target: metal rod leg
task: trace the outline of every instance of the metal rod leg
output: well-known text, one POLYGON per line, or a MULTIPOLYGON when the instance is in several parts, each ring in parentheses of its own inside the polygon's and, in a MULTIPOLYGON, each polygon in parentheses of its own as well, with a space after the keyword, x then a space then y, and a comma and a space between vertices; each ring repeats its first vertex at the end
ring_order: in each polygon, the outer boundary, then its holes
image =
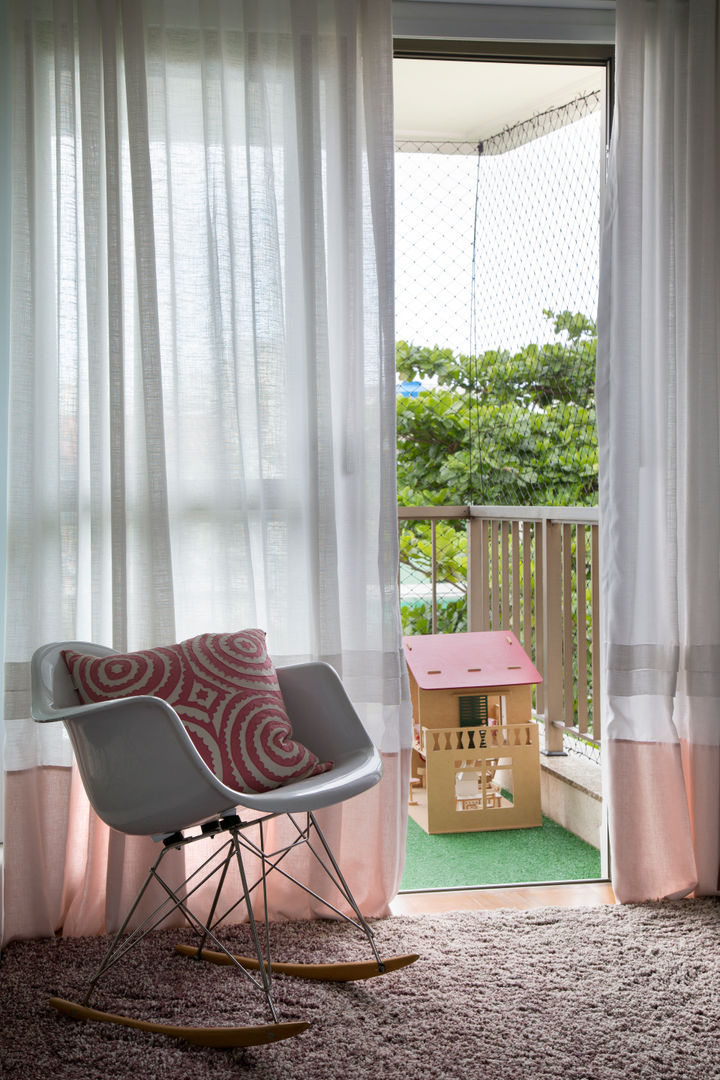
POLYGON ((231 830, 245 898, 249 922, 254 943, 264 990, 273 1018, 277 1023, 279 1018, 271 995, 271 974, 268 961, 263 954, 259 938, 244 866, 241 849, 235 830, 231 830))
POLYGON ((87 1005, 97 983, 107 968, 119 941, 126 929, 143 896, 154 877, 157 869, 168 849, 162 849, 155 862, 149 870, 145 880, 140 889, 121 926, 114 936, 112 941, 100 965, 91 980, 81 1004, 87 1005))
POLYGON ((333 854, 331 849, 313 813, 309 811, 308 816, 341 884, 346 898, 352 907, 360 925, 365 933, 378 963, 380 971, 384 972, 385 968, 376 946, 373 933, 361 912, 333 854))
POLYGON ((203 928, 203 931, 197 952, 198 959, 199 958, 208 936, 208 928, 213 927, 213 921, 215 913, 220 897, 234 853, 232 845, 230 846, 222 869, 220 879, 212 902, 210 911, 203 928))
POLYGON ((259 824, 261 859, 261 865, 262 869, 261 874, 263 900, 265 935, 265 948, 268 961, 268 969, 271 980, 272 977, 269 920, 269 910, 267 888, 267 877, 264 836, 265 835, 263 822, 261 820, 259 824))

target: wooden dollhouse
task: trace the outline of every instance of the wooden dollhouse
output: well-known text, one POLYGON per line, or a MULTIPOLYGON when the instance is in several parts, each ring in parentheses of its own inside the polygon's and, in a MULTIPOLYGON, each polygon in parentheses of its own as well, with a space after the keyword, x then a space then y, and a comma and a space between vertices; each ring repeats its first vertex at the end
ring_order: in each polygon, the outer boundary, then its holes
POLYGON ((543 680, 514 635, 506 630, 406 637, 404 643, 412 697, 414 734, 412 774, 420 782, 414 785, 411 815, 429 834, 528 827, 542 825, 540 794, 539 729, 531 714, 532 685, 543 680))

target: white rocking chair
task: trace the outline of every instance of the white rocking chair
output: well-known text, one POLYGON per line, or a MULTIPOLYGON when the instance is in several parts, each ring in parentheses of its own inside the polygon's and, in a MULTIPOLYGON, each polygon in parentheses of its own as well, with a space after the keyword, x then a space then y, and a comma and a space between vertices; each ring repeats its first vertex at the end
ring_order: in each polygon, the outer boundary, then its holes
POLYGON ((272 976, 277 973, 304 978, 340 981, 370 978, 408 965, 418 958, 415 954, 381 959, 372 932, 356 903, 314 815, 317 810, 353 797, 377 784, 383 772, 380 755, 366 733, 335 671, 325 663, 306 663, 276 670, 295 737, 324 760, 334 762, 330 771, 259 794, 242 793, 225 786, 204 763, 174 709, 162 699, 150 696, 127 697, 86 705, 81 704, 61 654, 66 649, 99 656, 111 655, 114 650, 83 642, 59 642, 40 647, 32 658, 32 717, 38 722, 63 721, 68 732, 88 798, 98 816, 111 827, 126 834, 151 836, 162 845, 142 887, 80 1003, 52 996, 51 1005, 76 1019, 99 1020, 159 1032, 204 1045, 223 1046, 257 1045, 296 1035, 310 1026, 304 1021, 281 1022, 272 995, 272 976), (273 1021, 267 1024, 217 1028, 175 1026, 113 1014, 88 1006, 98 980, 131 949, 175 910, 180 910, 199 938, 196 945, 176 945, 177 952, 215 963, 232 965, 263 992, 273 1021), (374 959, 340 964, 286 964, 271 962, 266 894, 267 876, 274 872, 286 877, 366 935, 374 959), (238 867, 255 956, 234 956, 219 939, 218 927, 235 908, 218 914, 224 880, 233 862, 238 867), (351 917, 289 873, 284 857, 298 845, 306 845, 353 913, 351 917), (172 887, 160 874, 168 851, 214 837, 213 854, 178 887, 172 887), (285 847, 268 853, 264 848, 264 823, 282 814, 288 815, 295 834, 285 847), (161 884, 166 898, 128 935, 127 927, 151 881, 161 884), (217 874, 217 885, 209 916, 202 920, 189 904, 196 890, 217 874), (250 886, 243 858, 244 853, 261 860, 260 880, 250 886), (254 917, 250 894, 261 887, 265 911, 264 928, 254 917), (251 810, 253 819, 244 822, 237 810, 251 810))

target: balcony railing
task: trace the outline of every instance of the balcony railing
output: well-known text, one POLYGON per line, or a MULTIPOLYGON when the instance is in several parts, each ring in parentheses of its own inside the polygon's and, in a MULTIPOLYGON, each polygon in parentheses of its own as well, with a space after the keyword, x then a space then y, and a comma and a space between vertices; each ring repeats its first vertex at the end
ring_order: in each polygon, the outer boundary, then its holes
POLYGON ((495 630, 508 629, 516 635, 544 678, 535 693, 535 713, 545 726, 544 753, 563 753, 567 734, 594 748, 601 744, 599 617, 598 508, 477 506, 454 507, 399 507, 401 542, 401 602, 406 633, 495 630))

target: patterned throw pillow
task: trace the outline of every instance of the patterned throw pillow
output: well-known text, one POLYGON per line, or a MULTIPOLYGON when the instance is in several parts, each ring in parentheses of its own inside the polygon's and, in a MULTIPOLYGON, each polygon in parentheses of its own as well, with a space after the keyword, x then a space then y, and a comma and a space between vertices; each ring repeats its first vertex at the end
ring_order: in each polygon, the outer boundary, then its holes
POLYGON ((254 793, 271 790, 285 783, 327 771, 332 763, 321 763, 313 753, 294 739, 275 671, 266 650, 265 633, 257 628, 230 634, 204 634, 172 646, 96 658, 66 650, 62 655, 83 704, 129 696, 152 695, 165 699, 175 709, 202 758, 215 775, 233 790, 254 793))

